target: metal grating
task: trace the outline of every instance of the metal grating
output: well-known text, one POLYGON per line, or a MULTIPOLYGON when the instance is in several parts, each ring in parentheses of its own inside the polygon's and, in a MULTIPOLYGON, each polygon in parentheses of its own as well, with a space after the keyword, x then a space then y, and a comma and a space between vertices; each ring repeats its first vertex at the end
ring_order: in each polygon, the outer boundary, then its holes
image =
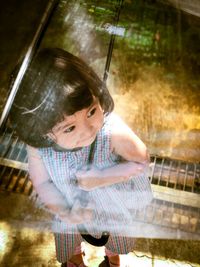
MULTIPOLYGON (((153 234, 153 237, 165 237, 167 236, 173 238, 179 233, 181 237, 194 238, 199 238, 200 232, 200 190, 199 186, 200 176, 200 164, 188 162, 155 156, 151 156, 151 170, 149 178, 152 185, 154 196, 152 203, 142 210, 132 211, 135 216, 135 223, 146 223, 149 235, 153 234), (156 227, 156 234, 154 228, 151 227, 156 227)), ((14 133, 7 129, 0 138, 1 139, 0 152, 0 190, 30 195, 33 191, 33 187, 28 175, 27 168, 27 156, 24 144, 18 140, 14 133)))
POLYGON ((28 195, 32 194, 33 188, 32 184, 28 176, 28 173, 22 170, 19 170, 12 168, 4 166, 0 166, 0 171, 2 175, 3 172, 3 176, 1 176, 0 183, 0 189, 4 191, 6 191, 18 193, 22 193, 28 195))
POLYGON ((27 155, 24 143, 20 142, 16 136, 13 131, 7 128, 0 137, 0 190, 4 190, 14 192, 23 193, 27 195, 31 194, 33 189, 31 181, 29 179, 27 169, 27 155))
MULTIPOLYGON (((165 228, 167 228, 166 233, 170 239, 170 233, 169 228, 173 230, 180 231, 178 230, 188 233, 188 237, 191 238, 190 234, 194 234, 195 236, 200 235, 200 208, 198 207, 185 206, 185 205, 173 203, 168 201, 161 200, 154 198, 151 204, 147 206, 147 208, 143 210, 136 211, 135 220, 139 222, 145 222, 149 224, 154 225, 165 228)), ((162 237, 159 232, 156 237, 162 237)))
MULTIPOLYGON (((172 192, 177 196, 177 189, 181 195, 184 191, 187 197, 188 196, 187 192, 192 193, 195 195, 200 194, 200 164, 167 158, 151 155, 151 165, 150 180, 155 192, 159 191, 162 192, 172 192), (156 189, 160 188, 160 190, 156 189)), ((18 139, 14 132, 11 129, 7 128, 4 132, 0 137, 0 189, 4 188, 7 189, 12 187, 8 184, 14 184, 11 177, 15 177, 16 183, 19 184, 18 180, 21 177, 28 177, 25 174, 27 170, 27 155, 24 143, 18 140, 18 139), (6 179, 6 182, 3 181, 6 179)), ((195 204, 190 206, 196 206, 195 204)))
POLYGON ((200 165, 199 163, 195 163, 178 160, 172 159, 155 156, 151 158, 152 163, 151 182, 153 184, 162 186, 178 190, 196 193, 200 194, 200 165))

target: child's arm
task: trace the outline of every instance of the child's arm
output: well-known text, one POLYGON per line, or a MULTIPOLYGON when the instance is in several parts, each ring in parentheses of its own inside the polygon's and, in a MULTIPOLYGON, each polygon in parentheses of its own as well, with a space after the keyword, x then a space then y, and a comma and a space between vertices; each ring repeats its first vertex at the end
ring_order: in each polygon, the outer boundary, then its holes
POLYGON ((32 147, 28 146, 27 150, 28 152, 28 156, 29 172, 33 185, 41 200, 50 211, 51 213, 56 214, 60 217, 60 219, 67 222, 76 224, 84 222, 89 220, 92 216, 92 211, 88 209, 84 209, 77 207, 79 203, 74 203, 72 210, 68 207, 65 199, 61 193, 51 181, 48 174, 46 169, 38 152, 38 150, 32 147))
POLYGON ((149 156, 145 145, 125 123, 118 117, 114 115, 114 120, 112 125, 111 142, 112 151, 116 154, 120 155, 125 161, 125 162, 119 164, 102 170, 95 169, 93 168, 88 171, 78 171, 77 176, 79 181, 79 185, 82 189, 87 190, 92 190, 96 188, 101 187, 107 186, 118 183, 128 181, 131 177, 136 176, 145 171, 149 163, 149 156))

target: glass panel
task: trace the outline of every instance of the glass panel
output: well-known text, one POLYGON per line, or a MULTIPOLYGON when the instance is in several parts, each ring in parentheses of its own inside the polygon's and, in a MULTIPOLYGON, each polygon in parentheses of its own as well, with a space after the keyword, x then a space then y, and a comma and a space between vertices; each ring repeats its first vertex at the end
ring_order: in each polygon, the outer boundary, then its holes
MULTIPOLYGON (((93 67, 100 77, 103 77, 110 43, 114 34, 115 40, 109 75, 107 83, 116 105, 116 111, 141 138, 147 145, 152 156, 152 175, 151 180, 154 193, 154 198, 151 204, 144 208, 151 197, 149 190, 146 195, 144 187, 140 193, 140 181, 149 181, 143 177, 133 181, 129 189, 115 186, 112 200, 112 188, 100 189, 97 195, 93 195, 93 200, 100 199, 107 189, 108 195, 104 200, 109 212, 104 213, 100 202, 97 221, 92 225, 88 225, 88 229, 93 233, 104 230, 114 231, 118 234, 137 237, 170 238, 182 238, 199 239, 200 230, 199 203, 199 182, 200 170, 198 161, 200 157, 200 122, 199 59, 199 17, 193 16, 191 12, 187 13, 166 1, 153 1, 148 0, 140 1, 124 1, 119 20, 116 24, 117 9, 122 1, 72 1, 62 0, 59 4, 42 41, 41 47, 60 47, 82 58, 93 67), (124 203, 130 206, 126 209, 118 209, 117 195, 122 208, 124 203), (130 200, 133 194, 133 204, 130 200)), ((21 149, 21 143, 19 147, 15 146, 16 151, 13 155, 7 150, 13 161, 21 157, 13 158, 21 149)), ((72 231, 65 225, 61 224, 56 230, 72 231)), ((17 187, 19 183, 14 180, 10 187, 17 187)), ((10 182, 12 171, 7 174, 10 182)), ((63 192, 68 196, 67 191, 62 187, 63 192)), ((75 158, 81 156, 78 151, 75 158)), ((25 162, 27 157, 23 154, 25 162)), ((7 173, 3 167, 3 173, 7 173)), ((5 187, 10 186, 6 182, 5 187)))
POLYGON ((9 0, 1 2, 0 15, 0 34, 1 38, 0 53, 0 96, 0 114, 1 114, 8 96, 9 88, 9 84, 11 81, 11 75, 16 65, 22 61, 25 54, 30 44, 37 29, 45 9, 48 2, 47 0, 42 1, 38 0, 32 1, 23 1, 9 0))
MULTIPOLYGON (((184 12, 180 9, 181 3, 186 5, 186 1, 172 1, 180 4, 177 9, 166 1, 125 1, 123 8, 121 12, 118 27, 124 29, 124 36, 117 36, 115 43, 112 60, 112 65, 109 77, 109 87, 113 94, 116 105, 116 110, 136 132, 148 146, 150 153, 188 161, 199 162, 200 156, 200 92, 199 88, 200 82, 199 74, 200 66, 199 64, 200 18, 184 12)), ((191 1, 190 6, 195 8, 195 1, 191 1)))
POLYGON ((60 47, 82 58, 94 68, 100 77, 103 76, 110 39, 109 25, 112 25, 115 19, 116 13, 116 9, 119 5, 119 1, 71 1, 61 0, 53 17, 43 40, 41 47, 60 47))

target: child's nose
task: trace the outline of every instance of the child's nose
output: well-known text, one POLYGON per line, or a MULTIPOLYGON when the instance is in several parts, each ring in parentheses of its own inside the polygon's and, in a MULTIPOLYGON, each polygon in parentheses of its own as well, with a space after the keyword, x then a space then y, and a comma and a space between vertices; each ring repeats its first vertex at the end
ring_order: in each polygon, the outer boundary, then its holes
POLYGON ((92 120, 86 120, 84 123, 83 131, 86 135, 87 134, 91 132, 91 134, 94 130, 94 123, 93 125, 92 120))

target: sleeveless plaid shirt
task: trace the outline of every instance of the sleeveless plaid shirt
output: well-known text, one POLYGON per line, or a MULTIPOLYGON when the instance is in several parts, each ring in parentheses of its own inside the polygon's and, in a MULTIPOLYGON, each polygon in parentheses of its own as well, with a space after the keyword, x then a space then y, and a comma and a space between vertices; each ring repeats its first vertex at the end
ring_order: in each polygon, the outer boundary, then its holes
MULTIPOLYGON (((142 208, 152 200, 152 195, 147 171, 133 178, 127 182, 116 184, 106 187, 96 189, 88 192, 88 198, 95 208, 94 222, 86 223, 87 230, 94 234, 100 232, 103 230, 107 230, 114 233, 120 233, 126 235, 131 235, 131 226, 134 219, 135 211, 142 208)), ((70 208, 73 204, 74 200, 79 194, 81 189, 76 184, 76 172, 88 164, 90 146, 88 146, 76 151, 68 151, 64 152, 56 151, 52 148, 44 148, 40 149, 40 154, 51 179, 54 184, 66 199, 66 204, 67 202, 70 208)), ((119 163, 120 157, 112 152, 111 147, 111 127, 114 114, 112 114, 105 118, 104 124, 100 131, 98 132, 95 144, 94 151, 93 165, 99 169, 107 168, 115 165, 119 163)), ((55 232, 66 232, 73 233, 76 231, 73 225, 66 225, 65 223, 59 222, 55 228, 55 232)))

